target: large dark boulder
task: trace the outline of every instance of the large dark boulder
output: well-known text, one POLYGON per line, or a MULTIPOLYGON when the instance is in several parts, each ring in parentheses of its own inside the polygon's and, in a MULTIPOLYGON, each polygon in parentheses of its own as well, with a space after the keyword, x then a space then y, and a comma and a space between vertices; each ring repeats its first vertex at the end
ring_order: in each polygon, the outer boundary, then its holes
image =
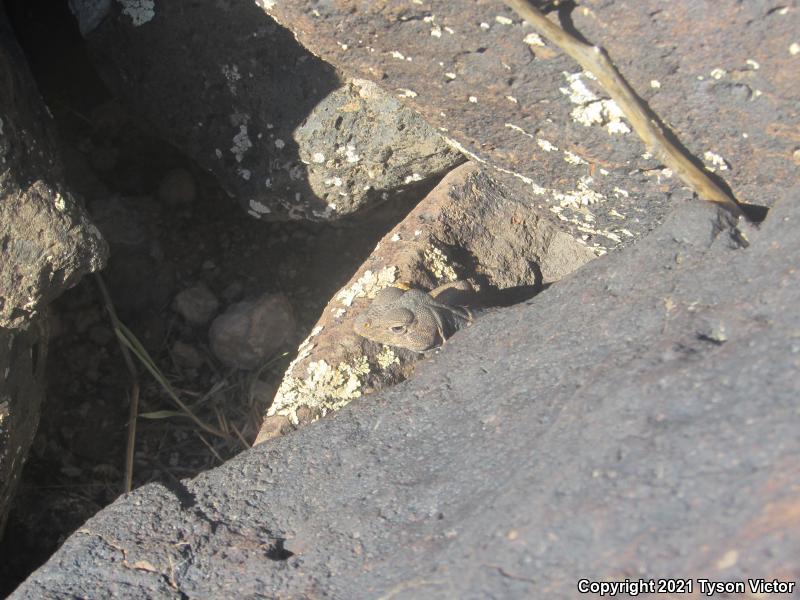
POLYGON ((214 175, 226 191, 239 201, 251 216, 268 220, 335 220, 374 205, 395 199, 418 182, 429 183, 463 160, 422 118, 368 80, 345 80, 335 69, 298 44, 293 35, 251 2, 148 3, 71 0, 71 5, 84 33, 91 56, 111 89, 156 132, 214 175))
POLYGON ((53 135, 53 123, 42 101, 3 10, 0 5, 0 536, 3 530, 7 510, 38 423, 44 387, 44 370, 48 337, 46 311, 48 303, 77 282, 85 273, 100 269, 108 250, 99 232, 88 220, 85 212, 66 187, 62 168, 53 135))
POLYGON ((221 467, 171 489, 151 484, 121 499, 87 522, 11 598, 91 597, 150 598, 209 597, 576 598, 578 580, 673 577, 739 580, 749 577, 800 579, 798 505, 800 312, 797 265, 800 260, 800 214, 797 188, 783 192, 760 230, 731 222, 729 216, 702 202, 680 203, 657 230, 634 246, 589 263, 528 302, 488 314, 450 340, 439 354, 421 363, 412 379, 382 394, 357 400, 331 418, 257 447, 221 467))

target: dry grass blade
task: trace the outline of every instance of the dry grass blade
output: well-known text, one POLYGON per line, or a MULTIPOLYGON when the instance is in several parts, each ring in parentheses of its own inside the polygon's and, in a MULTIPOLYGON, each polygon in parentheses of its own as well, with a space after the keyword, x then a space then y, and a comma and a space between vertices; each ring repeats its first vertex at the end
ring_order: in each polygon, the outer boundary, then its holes
POLYGON ((206 423, 196 416, 191 410, 178 396, 173 390, 171 385, 152 360, 147 352, 132 332, 123 324, 118 319, 115 323, 115 331, 118 337, 139 360, 142 364, 156 380, 172 400, 183 412, 188 417, 199 427, 206 432, 227 440, 230 437, 224 432, 206 423))
MULTIPOLYGON (((128 436, 126 445, 125 468, 123 487, 123 492, 128 493, 132 490, 133 467, 136 433, 140 387, 137 372, 129 351, 121 337, 117 333, 117 338, 119 343, 122 356, 131 377, 131 384, 129 404, 128 436)), ((106 309, 115 331, 118 331, 117 326, 121 323, 118 318, 108 290, 103 279, 100 274, 96 273, 95 278, 106 309)))
POLYGON ((666 134, 660 120, 643 103, 633 89, 622 76, 601 47, 584 43, 551 21, 528 0, 503 0, 506 4, 535 29, 597 78, 628 119, 636 132, 653 154, 664 164, 672 170, 703 199, 721 205, 736 216, 745 216, 736 200, 714 182, 705 171, 696 165, 685 150, 674 143, 666 134))

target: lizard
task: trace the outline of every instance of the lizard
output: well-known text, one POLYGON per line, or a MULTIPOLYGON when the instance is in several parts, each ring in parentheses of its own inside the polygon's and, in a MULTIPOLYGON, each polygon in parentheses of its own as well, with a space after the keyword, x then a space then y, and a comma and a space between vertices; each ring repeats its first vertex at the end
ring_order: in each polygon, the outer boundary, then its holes
POLYGON ((387 287, 378 292, 366 313, 358 316, 354 323, 354 332, 369 340, 421 353, 439 346, 457 331, 471 323, 476 313, 458 302, 473 291, 467 282, 458 281, 445 284, 429 292, 419 289, 410 289, 399 287, 387 287))

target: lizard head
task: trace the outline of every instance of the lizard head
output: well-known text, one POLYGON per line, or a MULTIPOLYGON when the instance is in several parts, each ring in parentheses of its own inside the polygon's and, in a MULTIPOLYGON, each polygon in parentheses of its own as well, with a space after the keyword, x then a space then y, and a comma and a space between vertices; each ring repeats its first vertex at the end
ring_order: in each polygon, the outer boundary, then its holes
POLYGON ((373 341, 393 346, 405 348, 417 352, 422 352, 436 346, 440 340, 439 331, 435 320, 431 314, 431 296, 424 291, 412 289, 408 290, 392 287, 379 291, 366 313, 358 316, 354 323, 354 331, 359 335, 373 341))

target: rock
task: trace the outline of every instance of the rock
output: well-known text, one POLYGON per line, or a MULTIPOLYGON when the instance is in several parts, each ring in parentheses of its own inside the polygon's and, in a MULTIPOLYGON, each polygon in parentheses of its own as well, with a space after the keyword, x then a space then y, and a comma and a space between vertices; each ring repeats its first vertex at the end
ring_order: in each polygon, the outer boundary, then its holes
POLYGON ((205 363, 205 358, 196 347, 183 341, 177 340, 172 347, 172 355, 176 363, 186 367, 196 369, 201 367, 205 363))
POLYGON ((240 302, 231 306, 214 320, 209 331, 209 338, 211 349, 218 359, 228 366, 243 369, 254 369, 259 367, 278 352, 293 334, 295 329, 295 321, 291 304, 283 294, 265 294, 254 300, 240 302))
POLYGON ((800 315, 797 266, 800 262, 800 188, 786 189, 759 230, 737 224, 705 203, 682 203, 659 228, 633 246, 595 260, 557 282, 530 301, 486 314, 447 343, 440 353, 423 362, 411 380, 368 399, 356 400, 331 418, 262 445, 173 489, 156 484, 141 487, 100 512, 17 590, 10 598, 122 596, 126 598, 225 597, 231 591, 273 597, 333 597, 574 599, 579 579, 608 581, 676 575, 724 581, 744 581, 749 577, 800 580, 800 534, 796 525, 800 415, 797 410, 800 315), (697 338, 698 324, 712 320, 726 323, 727 340, 720 346, 697 338))
POLYGON ((99 8, 96 0, 72 0, 71 6, 81 25, 91 55, 110 87, 162 137, 173 143, 202 167, 212 172, 230 195, 237 198, 251 216, 271 220, 304 219, 320 221, 337 219, 388 199, 413 184, 440 175, 464 159, 446 145, 435 130, 380 89, 355 82, 344 84, 336 71, 297 44, 292 35, 252 3, 217 2, 181 5, 168 2, 148 10, 135 3, 108 3, 99 8))
POLYGON ((453 280, 469 280, 479 291, 478 297, 485 306, 508 303, 528 298, 544 285, 550 285, 596 257, 595 251, 552 225, 474 164, 466 164, 454 170, 398 225, 384 237, 372 254, 328 304, 309 337, 300 345, 265 416, 256 444, 339 409, 369 391, 378 390, 408 378, 420 356, 415 353, 368 342, 353 332, 354 319, 366 309, 379 290, 397 283, 429 289, 453 280))
MULTIPOLYGON (((577 64, 533 32, 532 28, 499 2, 408 2, 404 0, 378 0, 367 5, 359 0, 320 3, 315 0, 262 2, 258 5, 295 34, 300 43, 347 74, 373 80, 420 115, 476 161, 482 162, 579 238, 602 250, 631 243, 654 228, 674 201, 689 195, 680 182, 651 156, 603 90, 577 64)), ((772 3, 723 0, 710 7, 696 2, 677 3, 666 11, 661 0, 626 1, 588 0, 577 6, 566 2, 549 16, 573 28, 593 43, 605 46, 615 64, 642 98, 675 131, 688 149, 727 182, 741 201, 770 205, 782 193, 782 182, 797 175, 791 155, 797 144, 795 132, 797 57, 788 51, 800 25, 800 13, 772 3), (733 31, 738 43, 729 43, 733 31)))
POLYGON ((357 211, 360 207, 379 203, 398 191, 446 171, 464 159, 453 150, 416 113, 404 109, 401 103, 370 81, 355 79, 326 96, 295 131, 294 138, 298 146, 301 161, 306 164, 308 183, 316 196, 323 200, 332 213, 350 214, 357 211))
POLYGON ((90 221, 77 199, 70 194, 65 184, 62 165, 56 150, 52 121, 43 103, 7 21, 4 9, 0 7, 0 531, 4 526, 7 510, 37 426, 43 396, 48 334, 46 306, 64 291, 76 284, 83 275, 101 269, 107 256, 107 247, 99 231, 90 221))
POLYGON ((205 324, 215 315, 219 308, 219 302, 215 295, 208 288, 205 284, 200 283, 184 290, 178 293, 175 297, 173 304, 173 309, 185 319, 189 324, 197 326, 205 324))
POLYGON ((181 168, 177 168, 171 170, 164 174, 159 183, 157 194, 159 200, 167 204, 174 205, 192 205, 196 200, 197 192, 197 188, 194 177, 188 170, 181 168))

